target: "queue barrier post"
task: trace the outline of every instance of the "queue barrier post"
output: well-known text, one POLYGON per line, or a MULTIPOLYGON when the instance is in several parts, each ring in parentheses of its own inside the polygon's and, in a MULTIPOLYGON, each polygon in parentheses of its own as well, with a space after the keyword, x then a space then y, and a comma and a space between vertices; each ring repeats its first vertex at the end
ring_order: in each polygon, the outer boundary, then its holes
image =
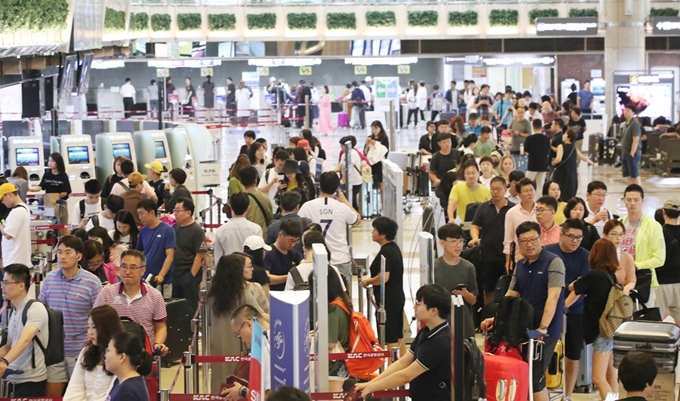
POLYGON ((305 99, 305 128, 310 129, 311 129, 311 122, 312 120, 310 114, 310 100, 309 95, 306 95, 304 101, 305 99))
MULTIPOLYGON (((398 347, 392 347, 390 350, 391 356, 390 354, 391 362, 394 363, 395 362, 401 357, 400 352, 400 348, 398 347)), ((405 397, 399 397, 395 397, 394 396, 393 401, 405 401, 405 397)), ((400 390, 404 390, 405 386, 401 385, 398 389, 400 390)))
POLYGON ((153 359, 155 366, 156 370, 156 374, 158 378, 158 384, 159 392, 162 387, 161 382, 162 376, 161 378, 162 366, 162 357, 161 350, 159 349, 155 349, 153 355, 153 359))
MULTIPOLYGON (((204 356, 209 356, 211 351, 210 342, 211 337, 209 320, 210 308, 208 300, 208 289, 200 290, 201 308, 201 316, 200 320, 201 324, 201 333, 202 339, 201 346, 202 350, 201 354, 204 356)), ((203 377, 203 391, 208 391, 209 387, 208 379, 209 375, 208 373, 209 367, 207 363, 200 364, 203 377)), ((210 281, 208 281, 208 286, 210 285, 210 281)))
POLYGON ((372 286, 366 289, 366 298, 367 302, 366 307, 366 315, 370 322, 373 316, 373 305, 371 301, 374 295, 372 286))
MULTIPOLYGON (((365 313, 364 308, 364 298, 366 290, 362 287, 361 282, 363 275, 363 268, 357 265, 357 291, 358 305, 358 309, 360 313, 365 313)), ((351 287, 352 281, 350 277, 350 282, 348 288, 351 287)), ((354 259, 352 256, 352 260, 354 263, 354 259)), ((370 317, 366 313, 365 316, 370 317)))
MULTIPOLYGON (((346 198, 353 206, 353 187, 350 179, 352 171, 352 142, 348 140, 343 144, 345 159, 345 164, 343 168, 342 174, 344 178, 346 190, 346 198)), ((352 226, 346 225, 347 241, 350 251, 351 260, 353 260, 352 245, 352 226)), ((348 287, 350 299, 353 295, 351 285, 348 287)), ((352 272, 350 267, 349 278, 352 278, 352 272)), ((347 275, 347 272, 341 272, 343 273, 347 275)))
POLYGON ((185 351, 183 354, 183 358, 182 360, 184 368, 184 394, 192 394, 191 387, 192 373, 191 371, 193 367, 194 358, 193 354, 189 351, 185 351))
MULTIPOLYGON (((192 389, 194 394, 200 394, 200 390, 199 386, 200 380, 199 376, 200 374, 198 367, 199 367, 193 358, 192 359, 192 389)), ((192 319, 192 323, 193 333, 197 333, 201 326, 201 318, 200 313, 198 318, 192 319)), ((203 344, 207 341, 204 337, 202 340, 203 344)), ((192 357, 197 355, 195 350, 193 354, 192 352, 192 357)))
POLYGON ((386 260, 385 256, 381 256, 380 265, 381 269, 380 278, 380 302, 378 312, 378 324, 380 337, 381 347, 384 349, 386 346, 386 342, 385 338, 386 332, 386 321, 385 298, 385 286, 386 264, 386 260))
POLYGON ((463 399, 464 387, 464 324, 465 303, 461 295, 451 295, 451 305, 450 324, 452 336, 451 337, 451 359, 452 363, 451 384, 451 401, 458 401, 463 399))
POLYGON ((168 389, 160 389, 159 388, 157 401, 169 401, 170 399, 170 390, 168 389))

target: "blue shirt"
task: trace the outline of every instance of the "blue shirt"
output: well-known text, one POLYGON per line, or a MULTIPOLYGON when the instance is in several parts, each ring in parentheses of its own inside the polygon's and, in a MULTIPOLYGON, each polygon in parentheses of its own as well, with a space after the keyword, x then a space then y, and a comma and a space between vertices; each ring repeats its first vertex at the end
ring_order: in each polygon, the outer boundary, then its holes
POLYGON ((592 92, 581 89, 578 93, 578 97, 581 98, 580 103, 580 108, 582 109, 586 109, 591 110, 592 106, 591 103, 593 99, 593 95, 592 92))
MULTIPOLYGON (((276 246, 272 246, 272 250, 264 257, 264 269, 273 275, 278 275, 285 276, 293 267, 298 265, 302 258, 298 252, 294 249, 289 250, 286 254, 281 253, 276 246)), ((283 291, 285 288, 285 280, 283 283, 274 285, 270 283, 270 291, 283 291)))
POLYGON ((507 101, 502 98, 493 104, 492 109, 498 113, 499 119, 502 119, 501 124, 509 126, 512 121, 513 113, 508 113, 506 117, 505 115, 509 108, 513 106, 514 102, 511 100, 507 101))
POLYGON ((482 125, 480 124, 479 124, 475 127, 473 127, 470 125, 467 126, 466 131, 471 134, 475 134, 478 138, 480 136, 481 132, 482 125))
MULTIPOLYGON (((176 237, 173 228, 165 222, 161 222, 154 230, 147 226, 143 227, 139 234, 136 249, 144 253, 147 259, 146 276, 150 275, 159 275, 166 257, 166 250, 175 248, 176 244, 176 237)), ((164 283, 171 283, 173 275, 173 266, 164 278, 164 283)))
POLYGON ((137 377, 130 378, 121 383, 116 379, 110 392, 105 401, 149 401, 149 395, 144 377, 139 376, 137 377))
MULTIPOLYGON (((567 287, 578 278, 584 276, 590 271, 589 260, 589 252, 580 246, 576 251, 569 253, 563 252, 558 243, 546 245, 543 249, 558 256, 563 262, 565 266, 565 287, 567 287)), ((568 314, 582 314, 584 306, 584 297, 580 297, 568 310, 568 314)), ((565 300, 569 293, 569 292, 567 289, 564 293, 565 300)))

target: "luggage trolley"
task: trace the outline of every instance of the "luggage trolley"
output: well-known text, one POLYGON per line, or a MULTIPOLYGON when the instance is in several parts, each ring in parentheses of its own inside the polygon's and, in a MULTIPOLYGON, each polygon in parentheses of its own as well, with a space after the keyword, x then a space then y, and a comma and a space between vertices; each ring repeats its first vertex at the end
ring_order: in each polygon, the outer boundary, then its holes
POLYGON ((8 368, 0 379, 0 398, 15 398, 14 390, 15 392, 15 387, 17 383, 16 381, 7 379, 8 376, 13 375, 23 374, 23 370, 14 370, 8 368))
MULTIPOLYGON (((543 334, 534 330, 528 331, 529 339, 527 356, 529 372, 529 401, 534 401, 533 378, 533 364, 531 361, 540 358, 542 353, 542 342, 538 342, 536 339, 543 334)), ((562 379, 559 386, 551 388, 546 386, 549 396, 549 400, 564 400, 566 392, 566 385, 564 363, 564 355, 562 354, 557 362, 556 368, 558 372, 562 374, 562 379)), ((564 344, 564 329, 561 338, 557 341, 560 341, 564 344)), ((566 314, 565 316, 565 329, 566 327, 566 314)), ((564 350, 564 345, 562 347, 564 350)))

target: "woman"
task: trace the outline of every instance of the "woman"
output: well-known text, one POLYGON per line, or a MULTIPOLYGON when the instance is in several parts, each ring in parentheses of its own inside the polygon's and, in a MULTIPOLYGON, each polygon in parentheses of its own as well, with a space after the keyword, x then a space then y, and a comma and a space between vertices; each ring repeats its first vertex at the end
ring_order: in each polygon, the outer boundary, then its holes
POLYGON ((258 175, 261 181, 263 179, 267 166, 265 158, 265 151, 264 146, 260 143, 254 142, 248 150, 247 154, 252 166, 254 166, 258 172, 258 175))
POLYGON ((352 205, 355 210, 360 210, 358 200, 361 193, 361 187, 363 183, 362 174, 362 156, 356 148, 357 141, 354 136, 347 136, 340 139, 339 143, 342 149, 340 155, 339 163, 333 171, 343 174, 346 163, 346 157, 344 154, 344 145, 348 140, 351 144, 352 152, 350 159, 352 165, 349 172, 349 177, 343 177, 341 181, 342 184, 352 186, 352 205))
POLYGON ((29 187, 28 175, 27 170, 22 166, 18 166, 14 171, 11 176, 6 180, 10 183, 14 184, 17 189, 22 202, 26 203, 26 195, 28 191, 29 187))
POLYGON ((48 160, 48 168, 44 173, 42 179, 37 187, 33 187, 28 190, 31 192, 45 191, 46 194, 59 194, 59 199, 67 199, 71 192, 70 180, 65 171, 65 164, 62 156, 58 153, 52 153, 48 160))
POLYGON ((480 182, 485 186, 490 189, 491 182, 492 178, 496 176, 495 172, 493 168, 493 159, 489 156, 485 156, 480 159, 480 170, 481 174, 480 177, 480 182))
POLYGON ((364 152, 370 163, 374 186, 377 185, 380 191, 381 198, 383 194, 383 165, 382 161, 386 159, 389 153, 389 140, 381 122, 377 120, 371 123, 371 131, 372 135, 368 137, 365 145, 364 152))
POLYGON ((498 175, 501 175, 509 184, 509 175, 511 172, 516 170, 516 165, 514 159, 511 155, 507 154, 501 158, 498 167, 498 175))
MULTIPOLYGON (((564 211, 566 206, 566 202, 560 200, 564 197, 562 197, 561 185, 556 181, 552 180, 548 180, 544 186, 542 195, 552 197, 556 199, 558 203, 558 207, 555 213, 554 219, 555 223, 559 225, 563 224, 566 219, 564 211)), ((570 198, 565 198, 568 199, 573 198, 573 196, 570 198)))
POLYGON ((249 90, 245 86, 245 81, 240 81, 237 88, 235 92, 235 97, 237 105, 237 112, 238 120, 242 126, 248 126, 248 117, 250 117, 250 99, 251 95, 249 90))
POLYGON ((583 239, 580 246, 589 251, 590 251, 595 242, 600 239, 599 233, 598 233, 596 228, 591 224, 585 221, 589 214, 585 201, 579 197, 574 197, 567 202, 563 213, 565 219, 570 218, 575 218, 581 220, 584 226, 583 239))
POLYGON ((607 239, 615 245, 619 261, 619 267, 616 272, 617 282, 623 283, 625 293, 629 294, 631 290, 635 288, 636 282, 636 269, 633 257, 625 252, 621 252, 621 245, 625 236, 625 225, 619 220, 612 219, 606 222, 603 228, 603 238, 607 239))
POLYGON ((87 344, 80 353, 62 401, 105 401, 114 383, 115 377, 103 367, 107 347, 113 336, 125 332, 117 312, 111 305, 102 305, 91 310, 88 320, 87 344))
MULTIPOLYGON (((301 194, 302 198, 300 205, 304 204, 308 200, 313 199, 311 189, 309 185, 309 181, 303 175, 299 163, 306 163, 303 161, 299 162, 296 160, 286 160, 283 168, 284 178, 279 185, 279 189, 275 197, 276 203, 279 204, 280 197, 285 192, 295 190, 301 194)), ((309 168, 307 165, 307 174, 309 174, 309 168)))
POLYGON ((613 365, 613 339, 603 336, 599 329, 599 320, 606 306, 610 290, 613 284, 620 284, 615 274, 619 266, 614 244, 606 239, 600 239, 593 246, 589 256, 590 272, 570 284, 568 288, 572 292, 565 301, 565 306, 571 306, 581 294, 586 296, 584 310, 583 327, 584 337, 586 344, 593 344, 592 378, 600 393, 601 398, 605 400, 609 392, 618 392, 617 371, 613 365))
POLYGON ((127 158, 123 156, 119 156, 114 159, 113 168, 114 174, 110 175, 106 180, 102 188, 101 197, 106 198, 109 196, 114 185, 125 178, 122 172, 121 167, 121 163, 125 160, 127 160, 127 158))
POLYGON ((120 254, 125 251, 122 248, 119 253, 116 245, 113 242, 107 231, 104 227, 98 226, 100 227, 95 227, 89 230, 87 234, 89 239, 97 241, 103 245, 104 251, 104 263, 113 263, 118 269, 120 266, 120 254))
POLYGON ((456 116, 450 124, 451 134, 454 135, 454 139, 452 141, 452 148, 457 149, 462 141, 462 137, 463 138, 468 135, 463 118, 460 116, 456 116))
MULTIPOLYGON (((321 134, 327 135, 332 132, 333 132, 334 128, 331 124, 331 99, 329 94, 329 90, 328 86, 323 85, 323 94, 319 102, 319 116, 317 129, 321 134)), ((314 142, 310 142, 311 145, 314 142)))
POLYGON ((476 110, 473 106, 476 104, 478 95, 479 95, 479 87, 475 86, 472 90, 472 95, 468 100, 466 110, 466 120, 470 121, 469 120, 469 117, 471 113, 477 113, 477 108, 476 110))
POLYGON ((239 179, 238 174, 241 170, 251 165, 250 159, 247 155, 243 154, 238 157, 235 162, 232 166, 229 176, 228 195, 231 196, 244 190, 244 188, 239 179))
POLYGON ((418 94, 418 84, 414 82, 409 90, 407 94, 407 103, 408 107, 407 124, 406 122, 407 128, 410 124, 412 115, 414 118, 414 127, 416 127, 418 123, 418 113, 419 115, 417 92, 418 94))
POLYGON ((570 199, 576 195, 578 185, 577 168, 577 159, 584 161, 590 166, 594 163, 591 160, 576 150, 574 146, 574 142, 578 135, 576 128, 570 128, 563 136, 562 143, 557 146, 556 157, 552 160, 553 171, 551 178, 559 183, 562 193, 563 199, 570 199))
POLYGON ((119 280, 116 271, 116 266, 112 263, 105 263, 104 247, 101 243, 95 240, 88 240, 83 243, 83 259, 82 264, 84 264, 87 270, 99 277, 102 285, 109 284, 114 284, 120 281, 119 280))
MULTIPOLYGON (((208 293, 208 302, 210 306, 210 316, 212 328, 211 333, 211 352, 216 355, 230 355, 247 354, 246 350, 241 349, 241 343, 236 336, 224 334, 231 332, 231 315, 239 306, 247 304, 254 308, 268 319, 267 313, 269 308, 267 297, 259 284, 249 282, 253 272, 252 264, 250 260, 239 255, 228 255, 220 258, 217 264, 211 287, 208 293)), ((236 369, 236 364, 214 364, 212 368, 211 383, 211 392, 215 394, 219 393, 225 379, 233 374, 236 369)))
POLYGON ((135 334, 127 332, 123 332, 115 335, 109 343, 106 353, 105 362, 106 369, 117 377, 106 401, 149 401, 149 395, 144 377, 151 373, 153 359, 151 355, 145 350, 140 340, 135 334))
POLYGON ((114 218, 115 229, 108 232, 109 236, 112 238, 115 245, 123 245, 127 249, 134 249, 137 243, 137 239, 139 235, 139 229, 131 212, 124 209, 117 212, 114 218))
POLYGON ((266 254, 271 248, 270 246, 265 244, 261 236, 254 236, 256 235, 247 237, 244 243, 243 253, 250 258, 253 268, 253 272, 252 277, 249 281, 260 284, 266 295, 269 296, 270 286, 269 287, 270 280, 266 270, 264 268, 264 258, 266 254))

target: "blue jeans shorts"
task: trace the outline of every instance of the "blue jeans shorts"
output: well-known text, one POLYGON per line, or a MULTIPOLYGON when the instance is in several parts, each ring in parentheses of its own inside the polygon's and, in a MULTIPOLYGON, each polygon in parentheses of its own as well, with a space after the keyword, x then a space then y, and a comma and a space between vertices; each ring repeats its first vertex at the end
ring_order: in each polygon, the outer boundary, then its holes
POLYGON ((600 335, 599 335, 593 343, 593 352, 612 352, 613 350, 614 341, 615 340, 606 338, 600 335))

